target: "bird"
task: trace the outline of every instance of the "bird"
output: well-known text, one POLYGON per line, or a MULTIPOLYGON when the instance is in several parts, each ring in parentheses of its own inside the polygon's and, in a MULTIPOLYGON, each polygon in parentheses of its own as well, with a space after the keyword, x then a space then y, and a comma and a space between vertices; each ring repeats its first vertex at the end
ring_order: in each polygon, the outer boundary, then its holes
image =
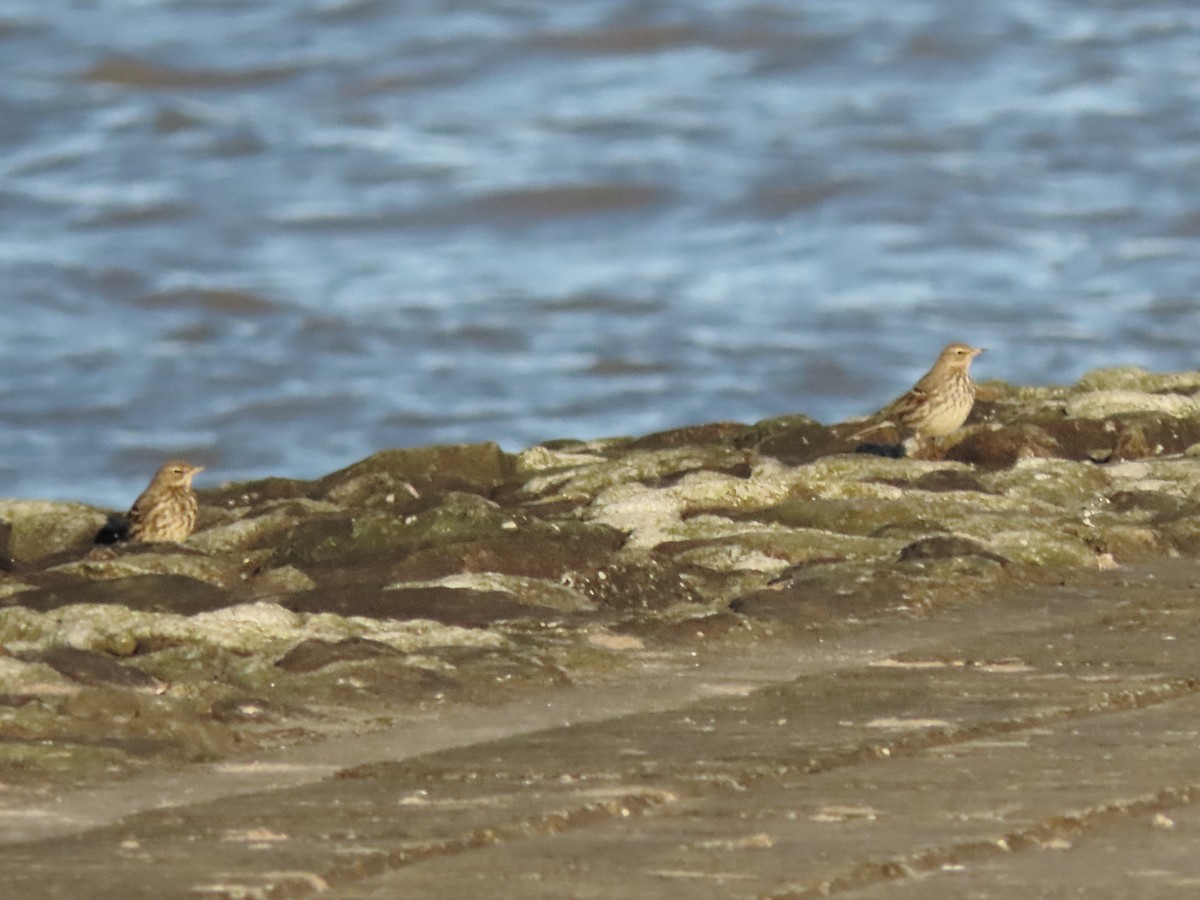
POLYGON ((180 460, 172 460, 160 467, 145 490, 139 495, 125 517, 113 516, 94 538, 96 543, 110 544, 122 539, 145 542, 183 542, 194 530, 199 505, 192 487, 192 479, 205 468, 180 460))
POLYGON ((919 447, 925 438, 938 439, 951 434, 963 425, 971 411, 975 399, 976 387, 970 376, 971 362, 985 350, 960 342, 946 344, 928 372, 909 390, 873 416, 874 424, 850 436, 855 439, 890 424, 896 426, 906 438, 913 438, 919 447))

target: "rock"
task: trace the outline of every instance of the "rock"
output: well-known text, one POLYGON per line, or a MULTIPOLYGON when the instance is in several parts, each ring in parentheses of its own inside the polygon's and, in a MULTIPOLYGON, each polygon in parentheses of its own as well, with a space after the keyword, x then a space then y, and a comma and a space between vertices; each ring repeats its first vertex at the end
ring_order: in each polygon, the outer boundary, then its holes
POLYGON ((237 559, 207 556, 170 543, 154 544, 137 543, 115 550, 103 549, 104 557, 100 558, 97 553, 90 553, 84 559, 55 566, 45 571, 54 575, 91 580, 113 580, 154 574, 182 576, 207 583, 219 588, 233 590, 242 584, 245 568, 253 568, 256 562, 265 560, 270 551, 259 551, 255 554, 246 554, 237 559))
POLYGON ((310 672, 340 662, 368 660, 383 656, 394 656, 401 655, 399 651, 384 643, 361 638, 351 638, 335 642, 317 639, 305 640, 288 651, 276 664, 280 668, 290 672, 310 672))
POLYGON ((363 507, 388 504, 387 496, 439 494, 457 490, 487 495, 514 473, 514 460, 493 443, 467 444, 383 451, 315 482, 312 497, 334 497, 342 504, 363 507))
POLYGON ((170 612, 185 615, 226 607, 231 599, 228 593, 205 582, 181 575, 150 574, 86 582, 80 582, 24 592, 8 599, 27 609, 44 612, 75 604, 119 605, 131 610, 170 612))
MULTIPOLYGON (((855 422, 828 427, 801 415, 742 425, 722 422, 687 426, 641 437, 550 441, 511 457, 492 444, 385 451, 315 481, 269 479, 202 490, 201 525, 185 546, 90 548, 104 513, 79 505, 0 500, 0 701, 18 731, 50 746, 87 719, 91 736, 117 729, 96 771, 128 771, 137 755, 196 758, 312 732, 317 711, 322 731, 388 719, 400 704, 484 703, 644 664, 665 648, 737 647, 791 627, 841 632, 863 621, 988 601, 1003 588, 1088 577, 1129 562, 1200 552, 1200 418, 1191 412, 1200 372, 1160 375, 1125 369, 1090 374, 1072 387, 982 384, 970 424, 944 442, 944 461, 854 453, 855 422)), ((22 778, 53 777, 54 757, 45 753, 22 778)))
POLYGON ((835 453, 846 452, 854 448, 850 436, 859 427, 834 429, 825 426, 806 416, 794 415, 760 421, 746 429, 735 440, 735 446, 754 450, 764 455, 774 457, 787 464, 796 465, 835 453))
POLYGON ((687 426, 650 434, 632 441, 629 445, 630 449, 643 450, 656 450, 710 444, 731 445, 745 433, 746 425, 726 421, 701 425, 687 426))
POLYGON ((977 429, 957 443, 947 453, 947 459, 990 470, 1009 468, 1024 459, 1049 458, 1060 454, 1061 450, 1059 443, 1046 429, 1034 424, 1013 425, 977 429))
POLYGON ((296 612, 332 612, 338 615, 407 620, 426 619, 460 627, 475 628, 485 627, 504 620, 523 619, 551 622, 562 615, 557 610, 524 603, 507 592, 449 588, 437 586, 388 589, 378 586, 363 585, 356 588, 317 589, 292 595, 284 599, 284 606, 296 612))
POLYGON ((1126 390, 1097 390, 1080 394, 1069 399, 1066 405, 1066 412, 1069 417, 1101 419, 1128 413, 1150 413, 1181 417, 1200 416, 1200 406, 1193 397, 1176 394, 1157 394, 1126 390))
POLYGON ((525 527, 508 531, 502 535, 433 546, 412 552, 389 569, 390 578, 397 580, 428 580, 459 573, 489 572, 557 580, 570 571, 589 566, 617 551, 625 541, 625 535, 609 526, 568 522, 546 526, 541 523, 530 523, 525 527))
POLYGON ((1010 562, 1006 558, 991 551, 979 542, 956 535, 935 535, 914 542, 906 546, 900 551, 899 560, 906 562, 934 559, 940 559, 969 556, 975 556, 1003 564, 1010 562))
POLYGON ((0 519, 8 524, 8 542, 5 556, 14 561, 28 563, 66 552, 72 552, 81 555, 91 547, 93 538, 105 523, 107 518, 105 513, 82 504, 29 500, 1 499, 0 504, 0 519))
POLYGON ((272 546, 299 523, 329 513, 336 513, 340 511, 335 505, 306 500, 290 500, 278 504, 272 503, 249 510, 238 510, 241 514, 224 522, 206 527, 189 538, 187 546, 207 554, 219 554, 272 546))
POLYGON ((85 685, 104 685, 160 693, 167 687, 161 682, 137 668, 119 663, 105 654, 69 647, 56 647, 41 653, 36 659, 68 678, 85 685))
POLYGON ((1193 394, 1200 391, 1200 371, 1189 371, 1173 373, 1154 373, 1137 366, 1121 366, 1094 370, 1085 374, 1075 386, 1076 390, 1083 392, 1118 390, 1145 393, 1161 393, 1170 392, 1184 394, 1193 394))
POLYGON ((520 528, 519 516, 506 512, 476 495, 454 492, 444 496, 440 505, 415 515, 402 517, 375 512, 358 515, 325 516, 301 523, 287 533, 274 557, 275 565, 293 565, 303 569, 312 566, 356 564, 400 557, 420 548, 506 534, 520 528))

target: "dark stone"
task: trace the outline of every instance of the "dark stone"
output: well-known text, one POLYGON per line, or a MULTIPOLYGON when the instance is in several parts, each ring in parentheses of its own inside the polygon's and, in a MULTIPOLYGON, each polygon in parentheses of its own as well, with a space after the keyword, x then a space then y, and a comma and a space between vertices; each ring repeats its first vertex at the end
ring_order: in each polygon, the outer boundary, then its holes
POLYGON ((127 514, 110 514, 105 523, 94 537, 93 542, 100 545, 110 545, 128 539, 129 523, 127 514))
POLYGON ((202 505, 230 508, 243 507, 274 501, 296 499, 307 497, 313 490, 313 482, 279 477, 271 477, 262 479, 225 485, 219 488, 195 490, 202 505))
MULTIPOLYGON (((947 451, 945 459, 964 462, 986 470, 994 471, 1012 467, 1017 461, 1027 458, 1046 458, 1063 455, 1063 449, 1055 438, 1044 429, 1035 425, 1024 424, 1016 426, 1004 426, 994 429, 980 429, 969 434, 947 451)), ((1085 459, 1085 455, 1070 458, 1085 459)))
POLYGON ((866 442, 854 444, 853 452, 861 454, 893 459, 901 459, 907 457, 907 449, 902 441, 897 436, 897 441, 893 443, 885 442, 866 442))
POLYGON ((1119 514, 1134 513, 1144 514, 1148 521, 1159 523, 1166 522, 1186 516, 1200 516, 1200 504, 1193 500, 1156 490, 1130 490, 1116 492, 1108 497, 1108 511, 1119 514))
POLYGON ((512 650, 459 646, 448 646, 429 650, 423 654, 437 658, 453 666, 455 675, 453 680, 442 674, 425 670, 409 669, 423 674, 422 683, 436 686, 442 694, 453 688, 457 701, 491 704, 496 703, 498 691, 508 689, 559 687, 571 684, 571 678, 558 667, 543 660, 512 650))
POLYGON ((790 578, 736 599, 729 604, 731 610, 753 618, 767 620, 794 627, 807 628, 819 623, 869 621, 899 614, 909 615, 944 604, 952 604, 974 595, 980 587, 993 587, 1005 568, 992 560, 973 556, 927 561, 937 571, 927 572, 917 568, 871 563, 848 563, 817 565, 805 570, 794 570, 790 578))
POLYGON ((360 586, 354 587, 318 588, 281 598, 282 606, 297 612, 330 612, 345 616, 362 616, 371 618, 408 620, 425 619, 462 627, 486 627, 498 621, 518 619, 552 621, 562 616, 558 610, 520 602, 510 593, 499 591, 485 591, 434 586, 386 590, 379 586, 360 586))
POLYGON ((700 425, 693 425, 650 434, 635 440, 629 445, 629 449, 646 450, 672 449, 685 446, 695 446, 717 444, 732 444, 735 438, 745 433, 747 425, 730 422, 717 422, 700 425))
POLYGON ((983 493, 994 493, 983 484, 976 476, 971 473, 955 469, 942 469, 926 473, 908 485, 913 488, 933 492, 969 491, 983 493))
POLYGON ((333 492, 346 493, 351 482, 366 479, 363 483, 371 485, 370 496, 378 496, 380 491, 397 494, 412 488, 418 495, 445 493, 452 490, 462 490, 486 495, 512 476, 514 469, 512 457, 502 452, 496 443, 436 446, 410 449, 396 449, 383 451, 325 477, 314 484, 313 496, 324 497, 333 492))
POLYGON ((15 566, 14 559, 12 553, 12 524, 6 521, 0 520, 0 571, 12 571, 15 566))
POLYGON ((1128 413, 1101 419, 1068 418, 1059 415, 1041 414, 1016 424, 974 431, 949 450, 946 458, 972 464, 990 470, 1008 468, 1021 458, 1052 457, 1083 461, 1104 462, 1141 458, 1154 455, 1180 453, 1200 440, 1200 421, 1195 418, 1182 419, 1155 413, 1128 413))
POLYGON ((994 553, 983 545, 971 539, 955 535, 936 535, 913 542, 901 549, 899 556, 901 561, 909 562, 919 560, 942 559, 969 556, 976 556, 1004 564, 1009 562, 1006 558, 994 553))
POLYGON ((1132 422, 1121 428, 1108 461, 1115 462, 1139 459, 1154 455, 1155 451, 1148 439, 1144 428, 1139 424, 1132 422))
POLYGON ((388 571, 395 580, 433 580, 448 575, 466 572, 487 572, 557 580, 568 572, 596 564, 618 550, 625 540, 624 534, 607 526, 564 523, 562 529, 557 531, 544 527, 508 535, 427 548, 412 553, 388 571))
POLYGON ((301 711, 256 697, 235 696, 223 698, 213 703, 209 709, 210 716, 217 721, 230 724, 255 723, 271 723, 298 715, 301 711))
POLYGON ((520 529, 519 514, 507 512, 478 495, 455 492, 444 496, 440 505, 413 516, 400 517, 393 513, 374 512, 355 516, 329 516, 305 521, 292 528, 281 542, 275 560, 275 565, 327 565, 342 566, 402 557, 418 549, 493 536, 505 535, 520 529))
POLYGON ((711 465, 691 467, 668 473, 659 478, 643 479, 640 482, 652 487, 669 487, 679 482, 688 475, 701 471, 722 474, 743 479, 749 478, 753 473, 753 468, 750 461, 724 466, 715 466, 711 465))
POLYGON ((147 574, 102 581, 78 582, 18 593, 7 598, 8 605, 18 605, 41 613, 68 605, 84 603, 99 604, 117 604, 139 611, 165 612, 188 615, 222 608, 230 604, 232 598, 226 591, 204 582, 181 575, 147 574))
POLYGON ((661 645, 686 645, 746 630, 747 626, 744 617, 723 611, 692 618, 670 619, 636 617, 615 625, 612 631, 637 637, 649 642, 661 645))
POLYGON ((791 465, 796 465, 822 457, 851 450, 853 445, 846 435, 835 429, 825 426, 807 416, 797 415, 765 420, 749 427, 734 441, 735 446, 746 449, 752 449, 791 465))
POLYGON ((35 658, 66 677, 83 684, 138 689, 159 690, 165 686, 154 677, 134 667, 122 665, 108 655, 69 647, 56 647, 43 652, 35 658))
POLYGON ((276 666, 290 672, 310 672, 338 662, 357 661, 373 659, 383 656, 395 656, 402 655, 400 651, 382 642, 357 637, 334 642, 317 639, 308 639, 295 646, 276 662, 276 666))
POLYGON ((879 579, 856 585, 853 591, 838 590, 841 579, 814 578, 809 580, 794 580, 747 594, 733 600, 729 607, 732 611, 755 619, 768 620, 803 628, 813 624, 838 620, 862 620, 876 618, 899 605, 900 597, 893 582, 879 579))
POLYGON ((637 560, 613 559, 581 569, 565 576, 571 586, 604 610, 660 610, 679 603, 702 603, 704 598, 698 588, 699 578, 689 569, 657 554, 649 554, 637 560))

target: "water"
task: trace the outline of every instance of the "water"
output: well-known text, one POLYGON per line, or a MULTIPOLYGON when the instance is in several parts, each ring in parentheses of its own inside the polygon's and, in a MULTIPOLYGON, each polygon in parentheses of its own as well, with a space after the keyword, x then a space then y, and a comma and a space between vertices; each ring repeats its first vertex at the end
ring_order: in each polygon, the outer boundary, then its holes
POLYGON ((385 447, 488 439, 515 450, 544 439, 640 433, 687 423, 804 412, 829 421, 869 412, 908 386, 951 338, 989 346, 976 374, 1027 383, 1064 383, 1097 366, 1128 362, 1159 370, 1193 368, 1200 204, 1200 9, 1188 2, 850 0, 485 2, 109 0, 8 0, 0 10, 0 492, 125 506, 163 458, 180 454, 210 467, 201 482, 269 475, 313 477, 385 447))

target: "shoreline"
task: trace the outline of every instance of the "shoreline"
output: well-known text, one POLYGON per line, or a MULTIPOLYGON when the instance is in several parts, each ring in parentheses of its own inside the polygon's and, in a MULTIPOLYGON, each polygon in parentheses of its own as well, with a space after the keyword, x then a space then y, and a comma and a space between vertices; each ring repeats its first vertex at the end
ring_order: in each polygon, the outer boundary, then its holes
MULTIPOLYGON (((857 454, 847 438, 856 425, 822 426, 800 415, 749 425, 719 422, 634 438, 549 442, 513 455, 487 444, 387 450, 312 482, 275 478, 202 490, 199 529, 184 545, 120 545, 108 556, 92 554, 90 541, 105 512, 77 504, 0 500, 9 568, 0 581, 0 806, 18 831, 58 800, 145 795, 137 785, 194 785, 210 803, 238 803, 244 789, 314 790, 356 766, 452 753, 455 747, 525 739, 553 724, 554 714, 533 715, 538 704, 568 703, 563 727, 601 726, 654 713, 653 683, 665 672, 696 670, 694 687, 663 699, 671 709, 723 702, 739 683, 754 697, 806 677, 794 660, 826 658, 822 642, 854 644, 869 656, 943 623, 1013 616, 999 598, 1041 598, 1065 583, 1082 593, 1200 550, 1200 372, 1162 375, 1123 369, 1090 374, 1070 388, 1036 389, 985 382, 974 415, 936 461, 857 454), (256 761, 317 759, 283 776, 252 768, 256 761), (591 711, 571 697, 615 698, 616 707, 591 711), (414 758, 402 751, 401 735, 415 727, 414 758)), ((70 829, 87 835, 147 814, 136 803, 89 823, 83 811, 70 829)))

